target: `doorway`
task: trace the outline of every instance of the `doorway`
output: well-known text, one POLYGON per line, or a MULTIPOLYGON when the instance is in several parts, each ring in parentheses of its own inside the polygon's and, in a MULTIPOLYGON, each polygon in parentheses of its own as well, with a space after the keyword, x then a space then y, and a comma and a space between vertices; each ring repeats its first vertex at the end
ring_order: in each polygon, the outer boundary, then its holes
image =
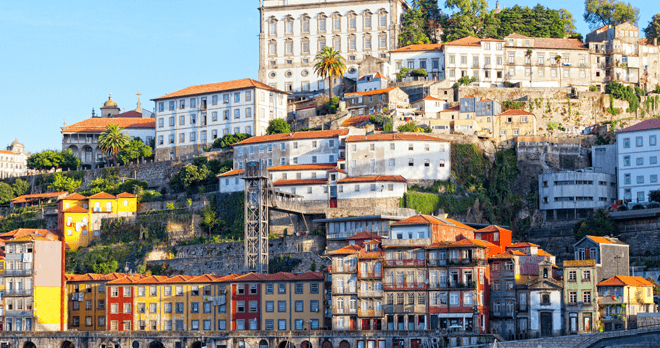
POLYGON ((552 313, 546 312, 540 313, 541 338, 542 337, 548 337, 552 336, 553 328, 553 326, 552 313))

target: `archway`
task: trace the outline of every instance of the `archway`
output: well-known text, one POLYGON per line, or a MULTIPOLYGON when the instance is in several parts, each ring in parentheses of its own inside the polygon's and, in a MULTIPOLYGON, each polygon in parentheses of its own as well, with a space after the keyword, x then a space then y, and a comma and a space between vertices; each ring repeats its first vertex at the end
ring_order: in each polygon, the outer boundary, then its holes
POLYGON ((36 346, 33 342, 29 341, 26 341, 23 346, 23 348, 36 348, 36 346))
POLYGON ((333 348, 332 342, 327 340, 323 342, 321 347, 324 348, 333 348))
POLYGON ((293 344, 291 344, 287 341, 283 341, 278 344, 278 348, 295 348, 295 345, 293 344))
POLYGON ((340 342, 339 347, 340 348, 350 348, 350 345, 348 341, 344 340, 340 342))
POLYGON ((133 341, 132 344, 132 348, 140 348, 140 345, 138 341, 133 341))
POLYGON ((165 348, 162 342, 158 341, 151 341, 153 342, 149 343, 148 348, 165 348))
POLYGON ((202 348, 203 346, 202 342, 198 341, 197 341, 191 344, 190 348, 202 348))
POLYGON ((268 348, 268 342, 265 340, 261 340, 259 343, 259 348, 268 348))
POLYGON ((306 340, 304 341, 300 344, 300 348, 312 348, 312 346, 310 342, 306 340))
POLYGON ((74 344, 71 342, 67 340, 62 343, 60 348, 75 348, 74 344))
POLYGON ((77 146, 73 145, 68 147, 69 148, 67 149, 72 151, 74 156, 80 159, 78 151, 79 151, 77 146))

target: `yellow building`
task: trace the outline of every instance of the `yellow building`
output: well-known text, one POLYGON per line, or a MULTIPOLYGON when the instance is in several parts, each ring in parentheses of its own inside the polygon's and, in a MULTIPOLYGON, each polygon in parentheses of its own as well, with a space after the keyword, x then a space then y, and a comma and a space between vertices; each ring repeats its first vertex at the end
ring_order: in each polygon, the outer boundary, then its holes
POLYGON ((322 328, 324 323, 324 275, 320 272, 309 272, 301 274, 283 273, 264 275, 260 285, 262 294, 261 309, 262 330, 317 330, 322 328))
POLYGON ((655 312, 655 307, 653 295, 653 290, 654 284, 650 282, 642 277, 624 276, 618 275, 598 283, 599 300, 598 298, 600 317, 605 331, 610 331, 624 329, 636 328, 637 317, 637 313, 650 313, 655 312))
POLYGON ((88 273, 83 275, 66 274, 66 287, 68 328, 80 331, 101 331, 106 330, 106 283, 108 282, 126 277, 128 275, 123 273, 99 274, 88 273))
POLYGON ((61 199, 58 203, 58 227, 65 237, 65 241, 72 250, 76 250, 80 247, 86 247, 95 239, 100 237, 101 221, 105 218, 116 218, 120 217, 135 218, 137 210, 137 197, 129 193, 122 193, 116 196, 111 195, 103 192, 87 197, 75 193, 67 196, 61 199))

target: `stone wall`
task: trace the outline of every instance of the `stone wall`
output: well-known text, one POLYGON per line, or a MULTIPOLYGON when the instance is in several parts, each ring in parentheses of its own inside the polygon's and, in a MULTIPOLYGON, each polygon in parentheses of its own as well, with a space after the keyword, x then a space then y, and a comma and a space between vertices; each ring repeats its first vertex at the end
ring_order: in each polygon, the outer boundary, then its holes
MULTIPOLYGON (((186 163, 183 161, 164 161, 160 162, 151 162, 136 164, 132 164, 114 167, 119 169, 119 176, 148 182, 149 188, 157 189, 163 187, 167 187, 170 178, 174 176, 186 163)), ((102 176, 104 168, 85 170, 83 183, 80 189, 86 189, 87 185, 95 178, 102 176)))

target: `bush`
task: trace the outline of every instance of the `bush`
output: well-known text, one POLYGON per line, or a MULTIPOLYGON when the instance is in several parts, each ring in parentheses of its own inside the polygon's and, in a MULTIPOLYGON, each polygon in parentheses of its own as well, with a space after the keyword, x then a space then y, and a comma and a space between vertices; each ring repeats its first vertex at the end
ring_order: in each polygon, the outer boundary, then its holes
POLYGON ((410 74, 411 76, 416 77, 426 77, 428 76, 428 72, 425 69, 421 68, 420 69, 416 69, 411 71, 410 74))
POLYGON ((653 190, 649 192, 648 197, 650 202, 660 202, 660 190, 653 190))
POLYGON ((409 74, 410 70, 409 68, 401 67, 400 71, 398 72, 396 76, 398 80, 404 80, 409 74))
POLYGON ((397 128, 399 132, 416 132, 414 131, 418 128, 417 127, 414 122, 411 122, 406 124, 398 126, 397 128))
POLYGON ((64 191, 73 192, 82 184, 82 180, 77 180, 74 178, 66 176, 60 173, 54 173, 53 178, 53 182, 47 187, 56 192, 64 191))
POLYGON ((573 228, 573 233, 577 240, 582 238, 587 235, 602 236, 618 234, 618 227, 609 217, 607 212, 602 209, 598 209, 592 216, 575 224, 573 228))
MULTIPOLYGON (((627 100, 629 104, 628 112, 635 112, 639 106, 640 100, 639 96, 636 94, 636 90, 629 86, 625 86, 615 81, 613 81, 608 83, 605 93, 611 95, 611 97, 622 100, 627 100)), ((611 103, 610 108, 614 109, 611 103)), ((640 88, 639 91, 644 92, 640 88)), ((611 113, 615 116, 617 114, 611 113)))
POLYGON ((269 121, 269 124, 266 130, 267 134, 275 134, 290 133, 291 131, 289 125, 285 120, 281 119, 273 119, 269 121))
POLYGON ((524 109, 525 103, 526 102, 518 101, 520 102, 514 101, 504 101, 502 104, 504 111, 511 109, 515 109, 520 110, 524 109))
POLYGON ((477 81, 478 80, 474 77, 463 76, 451 87, 456 88, 457 88, 461 86, 466 86, 477 81))
POLYGON ((589 91, 595 92, 598 91, 598 87, 594 85, 592 85, 589 87, 589 91))
POLYGON ((334 97, 328 102, 327 107, 329 111, 331 114, 335 114, 337 112, 339 105, 340 99, 337 95, 336 97, 334 97))
POLYGON ((226 148, 230 146, 235 143, 242 141, 251 137, 251 135, 242 133, 236 133, 234 134, 227 134, 222 137, 215 140, 212 146, 212 148, 226 148))

